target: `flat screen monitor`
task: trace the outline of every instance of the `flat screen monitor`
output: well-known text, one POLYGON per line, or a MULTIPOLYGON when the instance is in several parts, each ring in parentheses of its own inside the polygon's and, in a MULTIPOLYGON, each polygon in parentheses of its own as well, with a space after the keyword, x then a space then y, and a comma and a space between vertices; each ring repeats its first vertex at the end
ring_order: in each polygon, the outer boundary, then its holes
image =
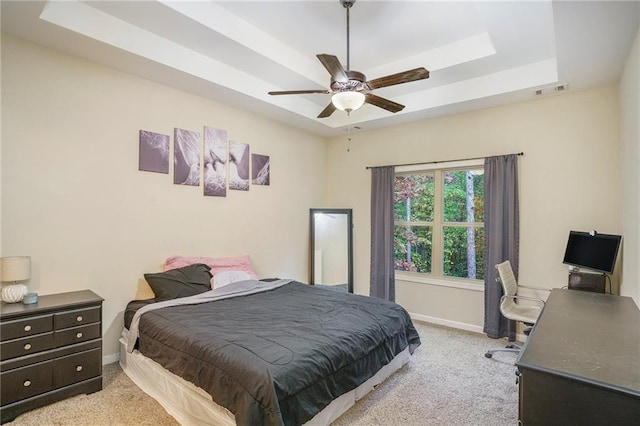
POLYGON ((614 268, 620 244, 622 238, 620 235, 600 234, 593 231, 589 232, 570 231, 564 258, 563 263, 581 268, 585 268, 608 274, 612 273, 614 268))

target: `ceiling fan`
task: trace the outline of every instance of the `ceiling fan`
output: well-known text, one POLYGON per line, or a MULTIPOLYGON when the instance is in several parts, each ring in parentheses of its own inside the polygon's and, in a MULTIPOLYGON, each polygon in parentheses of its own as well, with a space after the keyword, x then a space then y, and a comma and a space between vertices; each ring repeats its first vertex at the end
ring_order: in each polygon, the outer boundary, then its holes
POLYGON ((405 106, 373 94, 372 90, 384 87, 425 79, 429 77, 429 71, 422 67, 390 75, 367 81, 365 74, 354 70, 350 70, 349 43, 349 10, 357 0, 339 0, 346 10, 347 24, 347 67, 346 71, 335 55, 321 54, 315 55, 331 75, 330 89, 308 90, 276 91, 267 92, 271 95, 312 94, 332 94, 331 103, 319 114, 317 118, 328 118, 337 108, 348 113, 361 107, 365 102, 394 113, 401 111, 405 106))

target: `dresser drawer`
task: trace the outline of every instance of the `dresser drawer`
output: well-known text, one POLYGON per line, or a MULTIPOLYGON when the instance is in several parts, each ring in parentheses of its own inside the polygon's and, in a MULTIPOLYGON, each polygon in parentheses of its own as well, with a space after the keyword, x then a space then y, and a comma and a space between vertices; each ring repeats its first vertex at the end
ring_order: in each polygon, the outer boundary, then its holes
POLYGON ((59 347, 82 342, 102 337, 101 336, 101 326, 100 322, 95 324, 70 328, 62 330, 58 330, 54 332, 54 342, 56 347, 59 347))
POLYGON ((0 405, 4 405, 36 395, 49 391, 53 389, 53 361, 48 361, 1 373, 0 378, 2 384, 0 392, 0 405))
POLYGON ((101 319, 101 309, 97 306, 92 308, 82 309, 57 313, 54 316, 54 325, 56 330, 99 322, 101 319))
POLYGON ((68 385, 101 375, 101 348, 91 350, 59 358, 54 361, 54 386, 56 388, 68 385))
POLYGON ((24 319, 9 321, 3 321, 0 327, 0 340, 4 341, 33 335, 53 331, 53 315, 45 315, 43 316, 37 316, 24 319))
POLYGON ((38 335, 2 342, 0 345, 0 358, 2 361, 17 357, 19 356, 28 355, 50 349, 54 347, 54 333, 50 332, 38 335))

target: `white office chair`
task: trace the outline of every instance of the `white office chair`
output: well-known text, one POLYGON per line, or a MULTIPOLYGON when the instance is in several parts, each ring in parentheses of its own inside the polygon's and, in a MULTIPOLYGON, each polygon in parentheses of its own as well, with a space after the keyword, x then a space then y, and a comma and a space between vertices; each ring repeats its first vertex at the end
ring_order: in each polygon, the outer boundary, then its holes
MULTIPOLYGON (((519 288, 523 288, 549 291, 549 289, 528 286, 518 285, 510 263, 508 260, 495 266, 498 271, 499 275, 498 279, 502 285, 504 293, 500 301, 500 310, 503 316, 508 319, 522 322, 529 326, 533 326, 537 320, 544 306, 544 301, 541 299, 518 295, 519 288), (525 300, 535 302, 535 305, 518 303, 519 300, 525 300)), ((487 350, 484 357, 491 358, 495 352, 512 352, 517 353, 521 351, 521 347, 514 343, 510 343, 504 348, 487 350)), ((530 328, 524 332, 529 335, 530 328)))

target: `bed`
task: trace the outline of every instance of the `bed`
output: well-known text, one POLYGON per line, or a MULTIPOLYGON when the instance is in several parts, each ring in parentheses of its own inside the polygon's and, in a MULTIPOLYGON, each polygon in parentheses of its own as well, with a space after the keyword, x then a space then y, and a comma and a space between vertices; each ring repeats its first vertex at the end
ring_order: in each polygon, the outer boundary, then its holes
POLYGON ((182 424, 265 425, 329 424, 386 377, 406 363, 421 341, 408 314, 400 305, 379 299, 321 288, 289 280, 260 281, 248 279, 189 296, 160 300, 130 301, 125 312, 125 326, 121 340, 121 366, 139 387, 159 401, 182 424))

